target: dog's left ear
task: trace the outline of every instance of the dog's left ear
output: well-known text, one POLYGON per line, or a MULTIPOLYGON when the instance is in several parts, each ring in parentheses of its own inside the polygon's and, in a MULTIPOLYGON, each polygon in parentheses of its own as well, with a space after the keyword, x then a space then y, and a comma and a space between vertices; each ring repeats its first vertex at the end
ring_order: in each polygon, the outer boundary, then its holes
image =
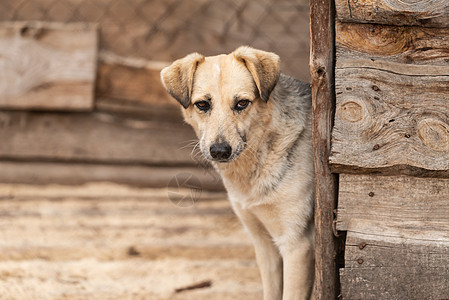
POLYGON ((270 95, 275 86, 276 85, 280 75, 280 60, 279 56, 273 53, 255 49, 245 46, 243 46, 236 49, 233 53, 234 57, 245 65, 251 74, 257 87, 260 96, 264 101, 268 101, 270 95))
POLYGON ((183 58, 179 59, 175 61, 169 66, 165 68, 161 71, 161 80, 164 86, 169 93, 186 109, 190 104, 190 99, 192 91, 193 85, 193 81, 194 75, 198 65, 205 60, 204 56, 200 54, 196 53, 192 53, 183 58))

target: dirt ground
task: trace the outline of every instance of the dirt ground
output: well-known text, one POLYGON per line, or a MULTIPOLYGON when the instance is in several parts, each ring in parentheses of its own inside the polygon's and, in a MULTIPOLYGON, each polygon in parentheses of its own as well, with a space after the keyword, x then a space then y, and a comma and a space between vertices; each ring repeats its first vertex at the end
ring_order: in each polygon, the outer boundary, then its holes
POLYGON ((240 299, 262 299, 262 289, 251 243, 232 211, 224 193, 203 193, 193 207, 179 207, 169 200, 167 190, 159 189, 141 189, 105 183, 96 183, 79 186, 39 186, 0 184, 0 299, 189 299, 240 299), (175 290, 198 285, 203 287, 179 292, 175 290))

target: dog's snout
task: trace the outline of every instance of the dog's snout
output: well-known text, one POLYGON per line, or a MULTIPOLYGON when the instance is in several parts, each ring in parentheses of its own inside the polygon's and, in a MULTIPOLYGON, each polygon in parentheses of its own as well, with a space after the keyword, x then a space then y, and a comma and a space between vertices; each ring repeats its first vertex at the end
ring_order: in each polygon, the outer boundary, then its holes
POLYGON ((227 143, 225 142, 221 142, 223 143, 214 143, 210 148, 210 154, 214 160, 223 160, 227 159, 231 156, 232 150, 231 146, 227 143))

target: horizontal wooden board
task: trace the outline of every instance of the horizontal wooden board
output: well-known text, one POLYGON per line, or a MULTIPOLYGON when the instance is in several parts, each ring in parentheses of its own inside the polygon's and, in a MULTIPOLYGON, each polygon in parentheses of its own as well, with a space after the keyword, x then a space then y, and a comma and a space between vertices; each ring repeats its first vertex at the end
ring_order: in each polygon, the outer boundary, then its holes
POLYGON ((97 98, 95 102, 95 111, 109 113, 122 117, 141 118, 151 120, 155 122, 160 122, 165 123, 169 122, 174 125, 186 124, 185 123, 181 110, 184 109, 181 105, 171 106, 148 105, 147 103, 136 101, 123 100, 108 98, 97 98))
POLYGON ((93 108, 94 83, 96 74, 98 39, 96 26, 87 24, 68 24, 33 22, 8 22, 0 25, 0 95, 0 107, 6 108, 23 109, 79 110, 89 110, 93 108))
POLYGON ((108 183, 92 183, 80 186, 35 186, 11 184, 0 184, 0 224, 2 235, 0 246, 0 299, 99 299, 103 300, 124 299, 168 299, 223 300, 236 299, 257 300, 262 298, 262 288, 251 242, 231 208, 225 193, 202 193, 200 200, 192 207, 177 207, 169 200, 166 189, 136 188, 108 183), (175 289, 191 286, 202 281, 211 281, 211 287, 175 294, 175 289))
POLYGON ((238 1, 182 0, 173 2, 165 0, 137 1, 138 0, 113 2, 102 0, 73 0, 55 3, 48 0, 28 0, 24 3, 15 1, 5 3, 0 11, 0 20, 34 20, 38 19, 55 20, 63 22, 98 22, 101 28, 100 35, 100 44, 102 49, 127 57, 132 56, 157 61, 170 61, 200 50, 205 56, 231 52, 240 45, 251 45, 258 48, 278 53, 282 58, 282 70, 304 81, 310 80, 308 47, 309 39, 309 0, 287 0, 277 1, 275 5, 267 1, 238 1))
POLYGON ((220 176, 216 173, 214 169, 199 165, 188 167, 169 167, 157 166, 100 164, 43 162, 0 161, 0 182, 7 183, 36 184, 40 185, 51 184, 78 185, 90 182, 113 182, 121 184, 144 187, 176 187, 177 183, 173 179, 177 176, 184 176, 188 174, 192 175, 202 190, 214 190, 223 191, 224 189, 220 176))
POLYGON ((404 176, 380 176, 340 174, 339 205, 337 216, 337 230, 347 231, 345 249, 345 268, 341 270, 341 282, 343 299, 444 299, 449 293, 449 215, 449 179, 427 178, 420 178, 404 176))
POLYGON ((449 27, 449 3, 445 0, 416 0, 412 1, 390 0, 335 0, 337 16, 338 19, 345 22, 374 23, 397 25, 416 25, 434 27, 449 27))
POLYGON ((388 27, 377 25, 337 23, 337 35, 336 88, 336 113, 332 141, 332 150, 330 161, 335 172, 373 172, 419 174, 437 171, 431 175, 449 176, 449 29, 409 27, 388 27))
POLYGON ((226 249, 228 257, 234 256, 245 259, 253 259, 252 243, 246 239, 246 234, 236 218, 224 193, 203 193, 193 207, 179 207, 173 204, 168 197, 168 190, 162 189, 135 188, 107 183, 91 183, 77 187, 57 186, 37 186, 0 184, 0 215, 8 220, 11 226, 3 229, 4 239, 9 242, 1 244, 0 262, 26 260, 36 258, 44 258, 49 261, 77 260, 91 258, 107 261, 128 259, 132 256, 151 260, 173 258, 226 259, 226 249), (106 242, 113 237, 114 243, 106 242), (128 253, 132 246, 134 254, 128 253), (217 234, 211 236, 212 231, 217 234), (48 241, 53 241, 49 246, 48 241))
POLYGON ((432 71, 442 75, 446 74, 449 61, 449 28, 424 28, 416 26, 392 26, 373 24, 364 24, 344 23, 336 21, 336 41, 337 67, 346 64, 358 58, 364 67, 368 62, 375 63, 380 61, 385 64, 389 62, 406 65, 416 70, 421 69, 422 74, 427 74, 429 68, 436 68, 432 71), (413 67, 413 65, 429 65, 425 71, 420 67, 413 67))
POLYGON ((103 103, 107 103, 107 99, 120 100, 126 103, 137 105, 143 105, 155 108, 162 108, 178 110, 180 106, 168 93, 162 85, 160 78, 160 72, 168 63, 149 61, 142 59, 137 59, 121 57, 108 52, 102 52, 100 55, 100 63, 98 69, 98 75, 96 85, 96 96, 103 99, 103 103))
POLYGON ((449 179, 435 178, 421 178, 406 176, 385 176, 363 175, 340 174, 339 187, 339 197, 337 229, 342 231, 351 230, 357 230, 356 224, 358 220, 366 220, 380 222, 387 224, 394 222, 406 224, 416 224, 416 231, 423 230, 433 231, 437 234, 444 234, 444 238, 449 241, 449 179))
POLYGON ((352 231, 347 233, 345 253, 345 268, 340 270, 340 274, 342 299, 447 299, 449 291, 449 241, 442 245, 435 245, 431 243, 420 243, 403 236, 403 241, 399 243, 386 242, 383 236, 375 233, 377 228, 372 227, 372 235, 362 235, 352 231))
POLYGON ((198 165, 202 157, 196 152, 192 153, 193 146, 197 139, 191 127, 187 125, 173 124, 169 122, 156 122, 148 120, 117 116, 113 114, 103 113, 65 113, 10 112, 2 111, 0 115, 0 140, 5 142, 0 143, 0 159, 28 160, 43 160, 81 162, 89 162, 179 165, 198 165))

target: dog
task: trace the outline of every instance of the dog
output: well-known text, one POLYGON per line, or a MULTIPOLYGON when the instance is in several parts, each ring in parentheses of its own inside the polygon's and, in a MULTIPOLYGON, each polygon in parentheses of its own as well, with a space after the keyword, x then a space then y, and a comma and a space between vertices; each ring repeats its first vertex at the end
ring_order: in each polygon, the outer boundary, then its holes
POLYGON ((288 300, 307 299, 311 296, 314 277, 313 214, 313 204, 314 198, 313 177, 311 90, 309 85, 281 73, 279 55, 242 45, 230 54, 206 57, 197 53, 193 53, 172 63, 161 71, 161 80, 168 93, 182 105, 185 121, 193 127, 199 139, 200 150, 206 159, 210 161, 221 176, 233 209, 249 234, 253 243, 262 281, 264 300, 288 300))

